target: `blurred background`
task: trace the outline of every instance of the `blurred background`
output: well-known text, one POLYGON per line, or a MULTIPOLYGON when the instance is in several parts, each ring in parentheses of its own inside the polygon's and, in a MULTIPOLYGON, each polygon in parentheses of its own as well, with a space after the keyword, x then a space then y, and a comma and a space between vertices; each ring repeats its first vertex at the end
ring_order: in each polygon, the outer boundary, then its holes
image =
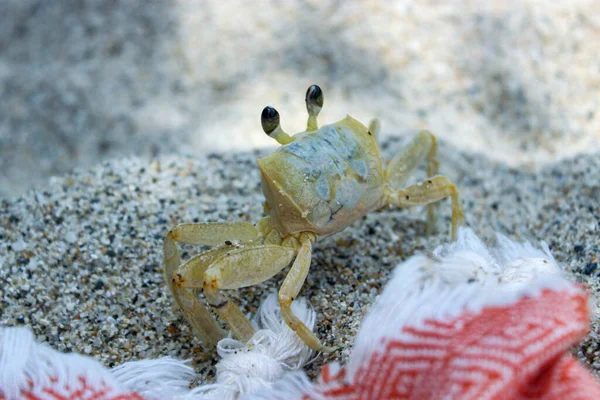
POLYGON ((278 108, 284 129, 291 133, 306 129, 304 94, 309 84, 320 84, 326 97, 320 123, 334 122, 349 114, 366 123, 375 115, 383 121, 383 135, 408 135, 426 127, 458 150, 482 153, 510 165, 533 168, 600 147, 600 8, 595 0, 579 0, 567 2, 526 1, 367 1, 303 0, 267 1, 100 0, 84 1, 6 0, 0 1, 0 197, 14 197, 33 186, 43 186, 50 176, 64 174, 74 168, 90 166, 106 159, 131 155, 151 158, 173 153, 200 154, 216 151, 234 151, 276 144, 260 130, 260 112, 266 104, 278 108))

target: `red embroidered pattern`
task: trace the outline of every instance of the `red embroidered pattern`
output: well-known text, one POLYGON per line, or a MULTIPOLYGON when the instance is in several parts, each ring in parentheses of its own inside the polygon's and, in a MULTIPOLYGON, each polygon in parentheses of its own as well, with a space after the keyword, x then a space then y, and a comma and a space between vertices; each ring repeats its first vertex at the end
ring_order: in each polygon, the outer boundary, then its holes
MULTIPOLYGON (((77 385, 73 386, 66 385, 61 383, 55 378, 50 378, 50 385, 45 387, 38 387, 34 386, 33 382, 29 381, 29 387, 21 391, 21 398, 25 400, 144 400, 139 394, 132 392, 125 394, 110 394, 115 391, 109 386, 103 383, 98 387, 93 387, 88 384, 85 378, 81 376, 77 378, 77 385)), ((0 400, 5 400, 6 398, 0 391, 0 400)))
POLYGON ((524 298, 511 305, 500 307, 488 307, 476 314, 464 314, 448 323, 428 319, 421 327, 405 327, 401 339, 384 339, 381 351, 375 352, 358 370, 353 381, 349 381, 343 368, 333 374, 328 365, 322 370, 320 392, 332 399, 440 399, 444 398, 467 399, 600 399, 600 386, 593 376, 566 353, 567 348, 585 335, 588 325, 587 295, 582 292, 560 292, 545 290, 538 296, 524 298))

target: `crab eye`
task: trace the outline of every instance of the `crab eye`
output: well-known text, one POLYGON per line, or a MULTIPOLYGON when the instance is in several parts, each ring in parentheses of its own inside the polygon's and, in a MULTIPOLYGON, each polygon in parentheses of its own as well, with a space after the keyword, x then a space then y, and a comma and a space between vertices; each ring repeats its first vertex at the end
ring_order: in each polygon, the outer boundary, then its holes
POLYGON ((308 89, 306 93, 305 100, 308 106, 317 106, 320 110, 323 106, 324 101, 322 89, 317 85, 311 85, 308 89))
POLYGON ((265 133, 270 136, 277 128, 280 123, 280 117, 278 112, 273 108, 268 106, 263 109, 261 116, 261 121, 262 127, 265 133))

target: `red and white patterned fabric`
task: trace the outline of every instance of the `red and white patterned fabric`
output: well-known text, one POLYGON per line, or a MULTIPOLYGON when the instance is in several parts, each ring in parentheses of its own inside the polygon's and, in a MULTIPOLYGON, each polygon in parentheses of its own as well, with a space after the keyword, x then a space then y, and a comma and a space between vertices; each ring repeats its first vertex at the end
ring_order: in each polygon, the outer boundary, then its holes
POLYGON ((583 289, 564 291, 545 290, 536 297, 525 297, 508 306, 484 308, 479 314, 467 313, 448 320, 425 319, 419 327, 405 327, 402 339, 386 338, 381 341, 381 350, 372 353, 350 379, 345 368, 324 367, 318 387, 321 394, 330 399, 539 399, 600 399, 600 388, 596 379, 568 353, 568 348, 584 336, 587 330, 589 314, 586 294, 583 289))
POLYGON ((88 400, 142 400, 143 396, 123 386, 103 367, 95 360, 75 354, 62 354, 43 345, 35 343, 32 333, 28 328, 0 328, 0 400, 24 399, 29 400, 69 400, 73 399, 88 400))
POLYGON ((495 247, 489 248, 470 230, 462 229, 456 243, 441 247, 428 256, 416 256, 398 267, 394 276, 363 323, 351 357, 345 367, 326 365, 315 388, 318 395, 330 399, 524 399, 600 399, 600 386, 597 379, 568 353, 568 349, 586 335, 589 328, 588 294, 583 286, 574 284, 567 280, 545 244, 542 251, 528 244, 518 244, 498 235, 495 247))
MULTIPOLYGON (((48 383, 44 386, 36 385, 30 380, 28 387, 22 389, 18 397, 24 400, 39 400, 43 399, 62 400, 80 399, 83 400, 103 399, 108 400, 144 400, 141 395, 132 392, 124 394, 113 394, 114 388, 103 383, 99 386, 90 386, 85 378, 81 377, 77 379, 75 384, 64 384, 56 377, 52 377, 48 383)), ((0 394, 0 399, 5 399, 4 395, 0 394)))
MULTIPOLYGON (((257 321, 259 330, 248 345, 225 338, 217 347, 222 358, 217 367, 217 383, 190 390, 188 384, 194 377, 193 370, 183 362, 167 358, 129 363, 110 371, 92 359, 78 355, 65 355, 34 342, 31 332, 25 328, 0 328, 0 399, 89 399, 303 399, 466 399, 520 399, 525 400, 600 399, 600 382, 568 353, 568 349, 586 335, 589 325, 588 294, 583 286, 568 282, 546 246, 542 250, 498 236, 496 247, 488 248, 470 230, 462 229, 457 242, 438 248, 431 254, 413 257, 397 267, 392 278, 364 320, 350 357, 343 367, 336 363, 326 365, 317 381, 312 383, 300 369, 311 357, 310 352, 281 320, 275 296, 270 296, 261 307, 257 321)), ((315 314, 301 301, 296 301, 294 311, 312 329, 315 314)))

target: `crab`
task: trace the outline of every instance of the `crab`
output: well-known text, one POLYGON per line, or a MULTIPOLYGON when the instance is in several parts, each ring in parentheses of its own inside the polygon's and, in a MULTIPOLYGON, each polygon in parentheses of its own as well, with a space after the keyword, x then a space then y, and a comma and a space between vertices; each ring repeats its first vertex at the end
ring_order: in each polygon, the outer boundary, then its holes
POLYGON ((369 212, 391 205, 398 207, 428 205, 426 230, 431 231, 434 224, 434 202, 451 197, 451 236, 455 240, 458 227, 465 220, 457 188, 447 177, 438 175, 437 144, 435 136, 427 131, 420 131, 385 167, 376 139, 380 130, 380 122, 374 118, 367 127, 349 116, 335 123, 318 128, 317 117, 323 105, 323 92, 318 86, 312 85, 307 90, 305 100, 309 117, 306 131, 290 136, 281 128, 279 112, 268 106, 262 111, 261 120, 263 131, 283 146, 268 156, 257 160, 265 199, 264 208, 267 216, 255 225, 247 222, 216 222, 179 224, 169 231, 164 242, 165 279, 178 305, 205 347, 213 347, 226 334, 208 309, 196 296, 196 290, 202 289, 207 303, 225 322, 234 335, 246 342, 254 333, 253 326, 244 313, 222 293, 222 289, 237 289, 261 283, 292 264, 278 292, 278 298, 282 318, 307 346, 316 351, 331 352, 337 348, 324 346, 311 330, 292 312, 291 304, 298 295, 309 272, 313 244, 318 240, 342 230, 369 212), (215 246, 182 263, 179 255, 177 243, 215 246), (413 172, 425 158, 429 178, 415 185, 404 187, 413 172))

